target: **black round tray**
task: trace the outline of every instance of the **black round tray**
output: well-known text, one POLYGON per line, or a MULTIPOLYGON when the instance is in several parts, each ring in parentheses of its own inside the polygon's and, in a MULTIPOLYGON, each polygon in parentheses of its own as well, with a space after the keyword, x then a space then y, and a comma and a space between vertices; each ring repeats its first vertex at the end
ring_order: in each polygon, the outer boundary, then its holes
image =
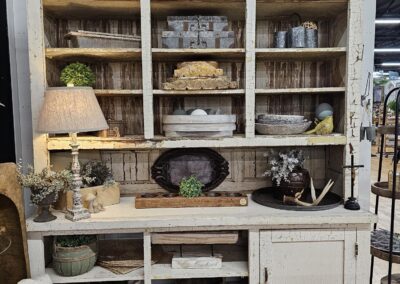
MULTIPOLYGON (((301 211, 315 211, 326 210, 334 208, 338 206, 342 203, 342 198, 336 194, 329 192, 325 195, 324 199, 321 201, 319 205, 307 207, 307 206, 292 205, 284 204, 282 200, 274 198, 274 191, 277 189, 273 187, 267 187, 256 190, 252 194, 252 200, 261 205, 278 209, 286 210, 301 211)), ((303 201, 311 203, 312 201, 311 194, 309 193, 301 198, 301 201, 303 201)), ((318 198, 320 191, 318 189, 316 194, 318 198)))

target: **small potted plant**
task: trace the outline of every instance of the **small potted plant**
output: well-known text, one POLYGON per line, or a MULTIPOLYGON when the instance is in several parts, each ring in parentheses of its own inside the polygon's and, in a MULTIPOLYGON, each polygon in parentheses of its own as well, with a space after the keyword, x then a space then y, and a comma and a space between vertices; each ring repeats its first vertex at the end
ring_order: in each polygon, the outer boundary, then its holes
POLYGON ((72 175, 70 171, 64 170, 56 172, 52 171, 45 167, 41 172, 35 173, 33 166, 28 166, 26 174, 23 172, 23 168, 21 164, 18 164, 17 169, 17 177, 20 184, 24 187, 30 188, 31 192, 31 202, 39 207, 39 215, 33 219, 36 222, 47 222, 56 219, 56 216, 52 215, 49 209, 52 204, 56 202, 60 191, 66 188, 71 188, 72 184, 72 175))
POLYGON ((76 63, 72 63, 66 66, 61 72, 60 80, 67 86, 69 87, 80 86, 86 86, 90 87, 94 85, 95 81, 95 76, 93 72, 89 67, 84 64, 77 62, 76 63))
POLYGON ((64 276, 76 276, 87 272, 91 270, 96 262, 97 258, 97 235, 70 235, 68 236, 58 236, 54 238, 53 257, 53 267, 58 274, 64 276))
POLYGON ((182 179, 179 185, 179 195, 180 195, 187 198, 193 198, 198 197, 202 195, 202 189, 205 185, 199 181, 197 177, 192 175, 191 177, 185 178, 182 179))
POLYGON ((304 157, 302 151, 296 150, 291 150, 286 152, 280 152, 277 154, 274 152, 272 152, 272 156, 269 161, 270 169, 265 172, 263 175, 271 177, 273 184, 276 188, 276 192, 274 196, 277 198, 282 199, 284 195, 289 196, 294 196, 297 192, 301 192, 303 190, 308 189, 310 182, 310 176, 308 171, 304 167, 304 157))

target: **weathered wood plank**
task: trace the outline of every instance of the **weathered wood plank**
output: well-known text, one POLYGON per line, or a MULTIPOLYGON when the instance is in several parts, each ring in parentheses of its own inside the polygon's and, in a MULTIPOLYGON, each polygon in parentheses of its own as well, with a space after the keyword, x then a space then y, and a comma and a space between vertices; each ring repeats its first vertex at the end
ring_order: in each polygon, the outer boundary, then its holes
POLYGON ((197 207, 224 207, 243 206, 247 206, 248 202, 248 196, 243 194, 237 193, 225 193, 220 192, 215 194, 221 194, 221 196, 217 196, 213 197, 205 196, 191 198, 187 198, 179 196, 168 196, 167 193, 165 197, 161 194, 154 196, 149 196, 137 195, 135 201, 135 208, 139 209, 154 208, 174 208, 197 207))
POLYGON ((239 238, 238 231, 218 231, 214 232, 189 232, 167 233, 152 233, 152 243, 155 244, 233 244, 237 243, 239 238))

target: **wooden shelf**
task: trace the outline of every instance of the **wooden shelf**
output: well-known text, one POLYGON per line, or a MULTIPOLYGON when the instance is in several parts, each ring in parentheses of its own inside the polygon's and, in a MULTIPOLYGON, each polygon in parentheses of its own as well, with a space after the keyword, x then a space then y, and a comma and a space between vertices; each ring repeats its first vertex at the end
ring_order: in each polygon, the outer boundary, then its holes
POLYGON ((257 19, 261 19, 266 17, 277 16, 290 16, 296 13, 300 14, 303 18, 306 17, 314 17, 319 15, 325 17, 335 17, 341 13, 346 11, 348 4, 348 0, 332 0, 326 1, 304 0, 257 0, 257 19))
POLYGON ((165 18, 172 15, 222 15, 226 16, 230 19, 237 20, 245 20, 245 14, 246 6, 244 0, 226 0, 222 1, 206 0, 197 1, 189 0, 152 0, 151 3, 152 15, 153 15, 159 18, 165 18))
POLYGON ((222 262, 222 268, 218 269, 172 269, 170 264, 154 264, 151 269, 152 273, 152 279, 178 279, 201 278, 207 278, 230 277, 246 277, 249 275, 248 268, 248 263, 245 261, 236 261, 232 262, 222 262))
POLYGON ((96 95, 96 96, 101 97, 106 96, 108 97, 113 96, 117 97, 124 96, 139 96, 143 94, 143 90, 123 89, 95 89, 94 91, 96 95))
MULTIPOLYGON (((372 255, 380 259, 387 261, 389 261, 389 253, 373 247, 371 245, 371 250, 370 250, 372 255)), ((400 264, 400 255, 397 255, 393 254, 392 257, 393 263, 395 263, 400 264)))
POLYGON ((61 1, 57 0, 43 0, 43 6, 46 12, 50 12, 53 16, 65 19, 106 18, 132 18, 132 16, 140 16, 140 0, 87 0, 83 1, 79 0, 65 0, 61 1))
POLYGON ((314 60, 329 60, 337 58, 346 55, 346 47, 335 47, 331 48, 256 48, 256 56, 258 59, 271 60, 297 60, 301 61, 314 60))
MULTIPOLYGON (((163 136, 159 136, 152 140, 145 140, 141 137, 131 137, 127 136, 118 138, 104 138, 89 136, 78 137, 78 142, 80 145, 80 149, 99 149, 103 150, 110 149, 151 149, 180 148, 185 147, 189 148, 206 147, 214 148, 227 147, 264 147, 287 146, 315 146, 338 145, 345 145, 347 141, 346 137, 341 134, 332 134, 323 136, 313 135, 288 135, 284 136, 268 135, 258 135, 254 138, 246 138, 242 135, 231 137, 233 138, 207 139, 167 139, 163 136)), ((48 139, 47 150, 70 150, 70 137, 53 137, 48 139)))
POLYGON ((65 61, 79 60, 88 61, 96 61, 100 60, 115 61, 124 61, 141 60, 141 49, 137 48, 46 48, 46 58, 51 59, 65 61))
POLYGON ((276 89, 256 89, 255 92, 258 95, 265 95, 284 94, 316 94, 337 93, 341 93, 346 91, 346 87, 323 87, 321 88, 298 88, 276 89))
POLYGON ((48 274, 54 283, 85 283, 94 282, 115 281, 140 280, 144 280, 144 269, 142 268, 138 269, 126 274, 119 275, 112 272, 104 268, 96 266, 91 270, 84 274, 72 277, 66 277, 58 275, 53 268, 46 268, 46 274, 48 274))
MULTIPOLYGON (((371 192, 379 196, 388 198, 392 198, 392 190, 389 190, 388 187, 388 182, 375 182, 371 184, 371 192)), ((400 199, 400 192, 396 192, 395 197, 396 199, 400 199)))
POLYGON ((225 95, 244 95, 246 90, 242 89, 238 89, 218 90, 204 90, 184 91, 179 91, 171 90, 173 91, 166 90, 162 90, 156 89, 158 90, 153 90, 153 94, 156 95, 165 96, 172 95, 193 96, 206 96, 210 95, 214 96, 225 95))
POLYGON ((175 48, 177 49, 157 48, 152 49, 153 60, 158 61, 182 61, 196 59, 203 59, 201 60, 210 59, 219 59, 217 60, 226 59, 239 59, 244 60, 245 54, 245 48, 215 48, 193 49, 183 49, 175 48))

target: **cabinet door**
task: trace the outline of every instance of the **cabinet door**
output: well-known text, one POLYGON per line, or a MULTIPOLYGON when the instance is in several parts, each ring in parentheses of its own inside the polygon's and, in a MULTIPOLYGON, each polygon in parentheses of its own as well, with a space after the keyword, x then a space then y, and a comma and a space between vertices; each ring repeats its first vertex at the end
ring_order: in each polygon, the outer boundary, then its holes
POLYGON ((261 283, 275 284, 318 284, 322 283, 327 284, 338 284, 342 283, 346 284, 355 283, 355 275, 356 253, 355 249, 356 239, 356 230, 351 230, 340 229, 338 230, 277 230, 261 231, 260 236, 260 275, 261 283))

